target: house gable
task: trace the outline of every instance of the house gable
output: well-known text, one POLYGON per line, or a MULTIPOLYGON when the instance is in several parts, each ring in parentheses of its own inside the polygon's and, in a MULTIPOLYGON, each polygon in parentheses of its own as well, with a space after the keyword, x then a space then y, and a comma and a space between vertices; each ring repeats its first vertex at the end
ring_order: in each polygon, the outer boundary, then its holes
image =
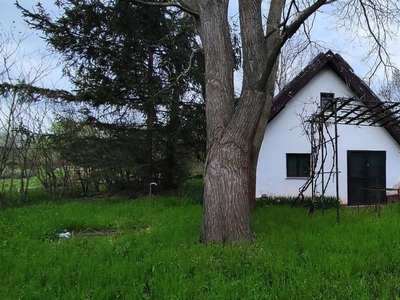
MULTIPOLYGON (((310 117, 319 116, 321 112, 320 98, 322 94, 330 95, 335 97, 335 103, 350 101, 359 107, 358 112, 364 115, 358 119, 365 119, 365 111, 370 111, 372 116, 377 112, 387 111, 388 104, 381 101, 360 78, 356 76, 350 66, 340 56, 329 51, 319 55, 275 97, 269 121, 260 152, 257 169, 256 190, 257 198, 263 195, 272 196, 297 196, 301 187, 307 181, 308 177, 303 177, 306 155, 311 155, 310 132, 308 126, 303 126, 311 121, 310 117)), ((347 119, 337 123, 337 133, 332 125, 333 119, 326 123, 324 136, 329 141, 334 141, 336 136, 339 142, 338 146, 334 148, 329 144, 326 150, 328 160, 324 161, 325 170, 331 174, 339 174, 339 178, 332 180, 327 184, 325 179, 327 186, 326 195, 336 196, 336 182, 339 182, 340 197, 346 204, 348 195, 347 184, 348 173, 347 158, 349 153, 355 154, 367 152, 368 155, 385 153, 386 164, 386 187, 393 187, 400 182, 400 137, 396 128, 385 127, 386 122, 376 122, 380 117, 371 120, 380 126, 347 126, 347 119), (336 173, 332 167, 336 165, 333 156, 337 156, 339 169, 336 173)), ((351 111, 356 115, 360 115, 349 105, 342 111, 342 116, 351 111)), ((314 192, 321 192, 321 178, 317 178, 314 192)), ((309 195, 312 189, 310 186, 304 195, 309 195)), ((385 113, 383 118, 388 118, 389 113, 385 113)), ((329 116, 329 113, 321 116, 329 116)))
MULTIPOLYGON (((363 101, 366 106, 374 107, 377 103, 381 103, 381 101, 377 95, 355 74, 353 70, 343 58, 339 54, 335 54, 330 50, 324 54, 322 52, 314 58, 280 93, 274 98, 269 117, 269 123, 282 111, 289 101, 313 79, 322 69, 327 67, 331 68, 354 94, 358 99, 363 101)), ((386 127, 386 129, 389 133, 396 141, 400 146, 400 131, 393 127, 386 127)))

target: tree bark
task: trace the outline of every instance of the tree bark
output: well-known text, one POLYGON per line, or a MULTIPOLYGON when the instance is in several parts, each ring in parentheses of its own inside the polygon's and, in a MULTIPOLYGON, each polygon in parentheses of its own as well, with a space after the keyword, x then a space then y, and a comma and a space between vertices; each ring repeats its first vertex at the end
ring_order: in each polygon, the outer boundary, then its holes
POLYGON ((248 179, 250 162, 248 153, 242 151, 231 144, 222 142, 215 145, 208 151, 205 174, 204 185, 204 200, 203 205, 204 207, 201 240, 203 242, 216 242, 224 244, 245 240, 250 240, 253 236, 250 225, 250 212, 247 199, 248 191, 248 179))
MULTIPOLYGON (((255 177, 258 155, 267 121, 272 100, 274 81, 276 70, 276 63, 280 50, 288 38, 298 29, 299 24, 296 20, 282 31, 279 23, 285 0, 272 0, 268 22, 267 39, 262 30, 261 0, 239 0, 239 11, 241 28, 243 63, 243 81, 242 92, 237 107, 234 108, 233 68, 234 62, 227 15, 229 0, 197 0, 195 9, 197 25, 204 49, 206 68, 205 72, 206 88, 207 148, 204 182, 204 206, 201 239, 205 243, 216 242, 223 244, 253 239, 250 223, 250 208, 255 204, 255 177)), ((312 5, 314 9, 324 1, 319 0, 312 5)), ((301 19, 308 15, 308 11, 300 16, 301 19)))
POLYGON ((206 102, 207 134, 207 152, 204 181, 204 205, 201 241, 206 243, 211 242, 228 243, 234 241, 251 238, 250 218, 249 207, 246 200, 247 189, 244 183, 248 174, 249 161, 248 157, 232 139, 227 139, 229 132, 228 126, 234 113, 234 90, 233 79, 234 57, 230 37, 227 17, 228 1, 222 0, 214 0, 212 1, 198 1, 199 7, 198 27, 204 49, 205 60, 206 102))

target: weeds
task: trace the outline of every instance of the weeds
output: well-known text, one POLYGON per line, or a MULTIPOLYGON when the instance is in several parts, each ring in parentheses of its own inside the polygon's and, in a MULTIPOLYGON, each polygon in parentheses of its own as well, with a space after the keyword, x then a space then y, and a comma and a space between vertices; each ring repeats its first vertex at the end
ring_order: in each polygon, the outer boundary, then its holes
MULTIPOLYGON (((287 196, 278 196, 276 197, 264 197, 257 199, 257 206, 274 205, 284 206, 285 205, 299 207, 306 207, 310 208, 312 203, 312 197, 305 197, 304 199, 295 197, 287 196)), ((337 203, 336 197, 323 197, 323 204, 320 198, 317 202, 316 208, 322 209, 322 207, 325 209, 332 208, 336 207, 337 203)))
POLYGON ((202 209, 193 199, 152 197, 133 201, 118 199, 113 201, 97 200, 63 203, 59 204, 47 203, 25 207, 7 209, 0 212, 0 280, 0 299, 243 299, 398 299, 400 294, 400 237, 397 233, 400 225, 400 214, 397 204, 383 206, 380 219, 373 209, 364 208, 359 211, 347 208, 341 208, 341 225, 336 225, 336 210, 327 210, 324 215, 317 210, 312 217, 307 217, 308 209, 274 205, 260 206, 253 215, 253 226, 256 237, 253 243, 237 246, 203 245, 198 243, 202 209), (58 233, 66 231, 107 230, 115 234, 96 236, 76 235, 69 239, 58 239, 58 233))

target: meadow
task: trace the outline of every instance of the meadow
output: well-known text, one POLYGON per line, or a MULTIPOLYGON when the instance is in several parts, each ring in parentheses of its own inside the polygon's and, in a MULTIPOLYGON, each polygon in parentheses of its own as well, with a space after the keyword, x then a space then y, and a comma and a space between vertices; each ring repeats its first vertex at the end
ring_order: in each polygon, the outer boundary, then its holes
POLYGON ((398 204, 382 206, 379 219, 374 208, 352 209, 345 207, 340 208, 340 225, 336 221, 336 210, 316 211, 312 217, 307 216, 308 208, 293 208, 288 205, 269 204, 259 206, 252 219, 255 238, 253 243, 227 246, 199 244, 202 208, 197 197, 152 197, 139 200, 128 200, 120 198, 95 198, 55 203, 50 202, 3 209, 0 214, 0 299, 400 299, 400 212, 398 204), (67 231, 74 234, 70 239, 59 238, 59 234, 67 231))

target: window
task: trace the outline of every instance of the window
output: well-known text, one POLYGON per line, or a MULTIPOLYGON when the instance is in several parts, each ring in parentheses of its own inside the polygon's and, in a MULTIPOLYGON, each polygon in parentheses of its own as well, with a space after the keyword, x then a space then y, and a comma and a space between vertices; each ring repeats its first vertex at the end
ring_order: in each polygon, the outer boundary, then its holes
POLYGON ((290 153, 286 154, 287 168, 287 177, 309 177, 310 173, 310 154, 288 154, 290 153))
POLYGON ((329 104, 332 99, 334 99, 334 93, 321 93, 320 96, 320 101, 321 109, 324 109, 326 106, 326 110, 328 111, 332 111, 332 107, 329 107, 329 104))

